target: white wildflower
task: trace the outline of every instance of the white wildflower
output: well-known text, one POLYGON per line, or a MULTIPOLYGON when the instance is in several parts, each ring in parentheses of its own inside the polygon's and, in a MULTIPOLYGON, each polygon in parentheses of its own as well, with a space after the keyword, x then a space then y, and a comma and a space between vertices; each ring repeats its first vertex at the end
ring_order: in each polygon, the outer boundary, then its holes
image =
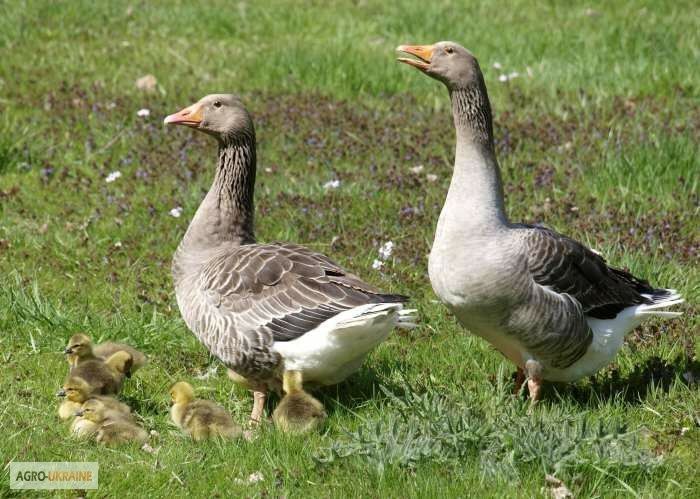
POLYGON ((323 183, 323 188, 326 189, 337 189, 340 185, 340 180, 336 179, 328 181, 324 185, 323 183))
POLYGON ((434 174, 427 174, 426 176, 426 180, 430 182, 434 182, 438 180, 438 176, 434 174))
POLYGON ((424 166, 422 165, 417 165, 417 166, 410 168, 410 171, 415 174, 419 174, 424 170, 424 166))
POLYGON ((264 478, 263 474, 259 471, 253 473, 249 475, 248 480, 249 483, 256 483, 264 480, 264 478))
POLYGON ((372 268, 375 270, 378 270, 382 268, 383 264, 383 262, 377 259, 375 259, 372 264, 372 268))
POLYGON ((385 260, 387 260, 391 255, 393 251, 394 244, 393 241, 388 241, 381 246, 379 250, 379 255, 380 259, 385 260))
POLYGON ((245 481, 240 478, 238 478, 234 479, 234 482, 241 485, 246 484, 253 484, 264 480, 264 476, 260 471, 256 471, 258 472, 251 473, 245 481))
POLYGON ((520 73, 514 71, 507 74, 501 74, 498 79, 499 81, 504 83, 516 78, 520 77, 520 73))
POLYGON ((150 110, 146 108, 142 108, 137 111, 137 116, 140 117, 144 118, 150 116, 150 110))
POLYGON ((502 66, 500 62, 497 61, 492 64, 493 68, 498 70, 502 69, 502 66))
POLYGON ((116 180, 122 176, 121 172, 119 171, 114 171, 109 173, 105 179, 105 182, 110 183, 114 182, 116 180))
POLYGON ((178 206, 169 211, 169 214, 173 217, 178 218, 181 216, 183 209, 182 207, 178 206))

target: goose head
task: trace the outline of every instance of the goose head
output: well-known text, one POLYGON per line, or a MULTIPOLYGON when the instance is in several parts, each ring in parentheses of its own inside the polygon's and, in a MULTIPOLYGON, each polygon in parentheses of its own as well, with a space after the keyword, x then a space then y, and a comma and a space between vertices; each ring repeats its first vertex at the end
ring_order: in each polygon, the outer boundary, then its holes
POLYGON ((449 41, 443 41, 430 45, 401 45, 395 50, 413 56, 412 58, 400 57, 397 61, 413 66, 429 76, 442 82, 451 90, 456 90, 470 87, 479 80, 481 73, 477 60, 469 51, 457 43, 449 41))
POLYGON ((212 94, 204 97, 197 102, 165 118, 163 123, 182 125, 201 131, 213 136, 223 143, 230 142, 242 134, 250 134, 253 129, 252 119, 238 97, 228 94, 212 94))

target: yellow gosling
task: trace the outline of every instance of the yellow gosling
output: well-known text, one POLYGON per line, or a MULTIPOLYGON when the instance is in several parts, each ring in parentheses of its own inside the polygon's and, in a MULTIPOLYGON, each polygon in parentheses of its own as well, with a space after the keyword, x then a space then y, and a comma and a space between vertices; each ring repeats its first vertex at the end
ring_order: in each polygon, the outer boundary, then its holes
POLYGON ((67 345, 64 350, 64 354, 65 354, 70 367, 73 368, 83 361, 92 360, 96 358, 92 348, 92 341, 86 334, 79 333, 72 336, 69 340, 67 345))
POLYGON ((193 387, 189 383, 181 381, 173 385, 170 389, 172 406, 170 413, 172 421, 195 441, 200 441, 211 437, 236 438, 242 435, 242 428, 234 423, 230 415, 224 408, 213 402, 207 400, 195 399, 193 387))
POLYGON ((278 405, 273 413, 272 419, 276 427, 284 432, 300 434, 321 429, 327 417, 323 404, 304 390, 301 371, 285 371, 283 378, 283 388, 285 395, 278 405))
POLYGON ((64 399, 60 404, 58 412, 61 419, 68 419, 74 417, 76 411, 80 409, 83 403, 90 398, 94 398, 104 403, 108 410, 112 410, 122 413, 126 417, 130 417, 131 410, 129 406, 111 397, 91 394, 92 387, 83 379, 76 376, 69 376, 61 388, 56 395, 64 399))
POLYGON ((91 338, 83 333, 79 333, 72 336, 69 340, 64 352, 71 369, 84 361, 96 359, 105 361, 114 354, 120 351, 125 351, 131 356, 132 360, 129 370, 125 373, 128 378, 138 369, 142 367, 147 363, 147 359, 146 355, 129 345, 123 343, 111 342, 105 342, 97 345, 93 345, 91 338))
POLYGON ((85 402, 80 410, 76 412, 76 416, 95 424, 97 427, 94 433, 96 441, 104 445, 116 445, 134 442, 145 444, 148 439, 148 434, 143 428, 132 421, 121 416, 121 414, 114 411, 109 411, 104 403, 96 399, 90 399, 85 402))

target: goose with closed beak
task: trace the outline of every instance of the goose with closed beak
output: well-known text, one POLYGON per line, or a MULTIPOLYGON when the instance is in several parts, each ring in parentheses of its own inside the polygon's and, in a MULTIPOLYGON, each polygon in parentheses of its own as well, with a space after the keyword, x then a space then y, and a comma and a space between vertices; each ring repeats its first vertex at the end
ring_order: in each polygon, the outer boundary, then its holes
POLYGON ((406 297, 382 292, 341 267, 321 253, 290 243, 257 243, 254 234, 254 188, 256 172, 256 137, 251 117, 239 99, 233 95, 218 94, 207 96, 179 112, 165 118, 165 123, 183 125, 213 136, 218 142, 217 165, 213 183, 193 218, 173 258, 172 269, 178 306, 187 325, 207 348, 231 370, 234 377, 253 390, 255 397, 250 420, 259 421, 263 413, 266 394, 269 389, 279 390, 285 370, 301 371, 305 381, 320 385, 336 384, 357 370, 369 352, 383 341, 395 326, 412 327, 414 318, 411 311, 403 309, 406 297))
POLYGON ((456 149, 453 175, 439 219, 429 259, 429 276, 434 291, 467 329, 488 341, 517 366, 520 384, 526 379, 532 401, 540 399, 542 380, 572 382, 596 372, 611 362, 621 347, 626 334, 648 317, 672 318, 681 314, 667 309, 684 301, 675 290, 655 287, 623 270, 609 266, 600 255, 578 242, 547 228, 510 222, 505 213, 501 176, 494 149, 491 109, 483 76, 476 58, 468 50, 453 42, 441 42, 427 46, 400 45, 397 50, 411 56, 397 59, 444 83, 449 92, 456 131, 456 149))

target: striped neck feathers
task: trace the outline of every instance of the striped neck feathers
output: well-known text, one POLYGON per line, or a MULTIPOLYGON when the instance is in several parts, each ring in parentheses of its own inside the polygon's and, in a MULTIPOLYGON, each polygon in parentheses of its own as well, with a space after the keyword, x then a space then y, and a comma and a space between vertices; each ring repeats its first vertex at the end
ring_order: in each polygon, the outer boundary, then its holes
POLYGON ((255 242, 254 231, 254 189, 256 170, 255 133, 251 130, 220 144, 215 178, 210 189, 195 215, 181 244, 182 250, 205 251, 215 249, 223 243, 248 244, 255 242))
POLYGON ((452 180, 446 202, 455 219, 459 219, 459 224, 480 225, 486 228, 490 225, 501 225, 507 223, 504 206, 502 182, 494 148, 493 129, 491 108, 483 77, 479 76, 469 87, 451 89, 450 93, 456 136, 455 163, 452 180))

